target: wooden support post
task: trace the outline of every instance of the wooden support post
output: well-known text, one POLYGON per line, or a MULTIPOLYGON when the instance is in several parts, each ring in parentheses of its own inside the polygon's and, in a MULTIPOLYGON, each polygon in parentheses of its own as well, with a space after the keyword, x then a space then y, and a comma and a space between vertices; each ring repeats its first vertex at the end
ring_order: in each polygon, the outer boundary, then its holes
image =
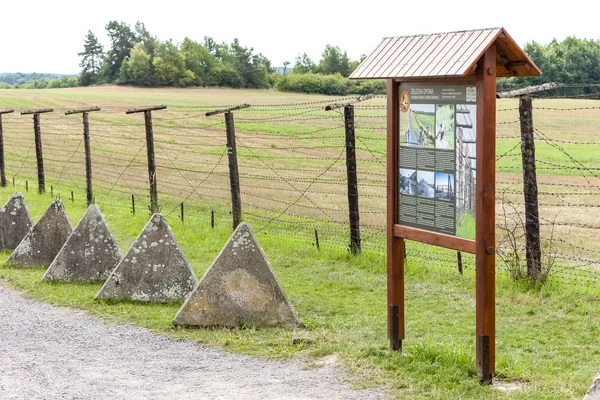
POLYGON ((93 203, 92 173, 91 151, 90 147, 89 126, 89 120, 88 116, 89 112, 98 111, 102 109, 99 107, 90 107, 92 108, 78 109, 65 112, 65 115, 69 115, 78 113, 82 113, 83 119, 83 127, 84 145, 85 153, 86 175, 86 197, 88 206, 93 203))
POLYGON ((182 222, 184 222, 184 202, 181 202, 180 205, 180 217, 182 222))
POLYGON ((521 130, 521 144, 523 175, 523 187, 525 207, 525 223, 526 245, 527 272, 529 277, 535 279, 539 279, 541 272, 541 246, 538 201, 538 192, 536 172, 535 145, 534 140, 532 99, 528 97, 521 97, 519 101, 519 107, 521 130))
POLYGON ((15 112, 13 110, 0 110, 0 186, 5 187, 7 186, 5 170, 4 142, 3 130, 2 119, 2 115, 15 112))
POLYGON ((348 105, 344 107, 344 116, 346 140, 346 155, 348 202, 349 206, 350 236, 350 251, 355 254, 361 252, 360 222, 359 224, 359 202, 358 191, 357 168, 356 160, 355 137, 354 105, 348 105))
POLYGON ((34 124, 35 143, 36 151, 36 158, 38 174, 38 190, 40 194, 45 193, 45 178, 43 158, 43 153, 41 137, 40 120, 40 114, 33 114, 34 124))
POLYGON ((30 110, 22 112, 21 111, 21 115, 29 115, 33 114, 34 126, 35 141, 36 151, 37 169, 38 175, 38 190, 40 194, 45 193, 45 180, 43 159, 42 144, 41 135, 40 118, 40 114, 44 113, 53 112, 53 109, 41 109, 39 110, 30 110))
POLYGON ((348 196, 349 209, 350 231, 350 251, 355 254, 361 251, 361 244, 359 214, 359 204, 357 174, 355 142, 355 131, 354 108, 353 104, 372 99, 376 96, 369 94, 351 99, 344 102, 327 105, 324 109, 328 111, 344 108, 344 116, 346 140, 346 158, 347 174, 348 196))
POLYGON ((237 159, 236 142, 235 135, 234 118, 232 112, 226 112, 225 117, 229 167, 230 184, 232 203, 232 211, 233 229, 235 230, 241 221, 242 217, 242 212, 241 197, 239 179, 239 175, 237 159))
POLYGON ((136 211, 135 206, 135 198, 134 194, 131 195, 132 209, 132 213, 134 216, 136 211))
POLYGON ((399 171, 396 167, 398 163, 399 127, 398 112, 399 106, 399 84, 388 78, 387 87, 387 218, 387 269, 388 335, 391 351, 401 351, 404 334, 405 309, 404 302, 404 257, 405 243, 404 239, 395 236, 394 227, 398 220, 398 207, 399 171))
POLYGON ((146 142, 148 166, 150 201, 150 213, 154 214, 159 212, 156 171, 154 145, 152 121, 152 111, 166 109, 168 106, 160 105, 147 108, 133 109, 126 111, 126 114, 144 112, 146 132, 146 142))
POLYGON ((458 271, 462 276, 463 274, 463 270, 462 253, 459 251, 457 251, 457 255, 458 271))
POLYGON ((215 211, 211 209, 211 229, 214 229, 215 223, 214 212, 215 211))
POLYGON ((150 209, 152 215, 159 212, 157 189, 156 169, 154 148, 154 144, 151 111, 144 111, 145 118, 146 132, 146 141, 148 165, 150 200, 150 209))
POLYGON ((485 385, 490 385, 492 382, 492 373, 489 369, 490 365, 490 336, 481 334, 477 336, 477 349, 482 358, 482 362, 481 379, 481 383, 485 385))
POLYGON ((485 354, 482 350, 485 346, 477 345, 477 370, 483 381, 488 382, 495 370, 495 215, 496 108, 496 45, 492 44, 485 52, 479 62, 477 69, 477 125, 476 132, 477 136, 476 145, 476 205, 477 209, 476 218, 476 331, 477 337, 485 336, 489 337, 489 354, 485 354))

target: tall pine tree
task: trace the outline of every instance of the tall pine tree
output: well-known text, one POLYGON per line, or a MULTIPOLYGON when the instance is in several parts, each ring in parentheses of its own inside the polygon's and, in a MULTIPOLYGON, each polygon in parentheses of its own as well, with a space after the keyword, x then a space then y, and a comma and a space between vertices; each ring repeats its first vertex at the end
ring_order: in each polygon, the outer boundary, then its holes
POLYGON ((82 68, 78 83, 82 86, 87 86, 97 82, 100 69, 102 65, 103 52, 103 48, 98 39, 91 31, 89 30, 84 39, 84 51, 77 54, 81 57, 80 67, 82 68))

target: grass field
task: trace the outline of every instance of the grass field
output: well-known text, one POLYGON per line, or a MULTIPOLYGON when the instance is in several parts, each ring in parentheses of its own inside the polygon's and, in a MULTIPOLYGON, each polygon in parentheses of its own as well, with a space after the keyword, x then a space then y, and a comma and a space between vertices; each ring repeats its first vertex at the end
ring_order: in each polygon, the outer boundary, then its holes
MULTIPOLYGON (((397 355, 386 350, 386 277, 382 228, 385 222, 385 99, 378 99, 356 108, 360 206, 365 252, 353 257, 346 250, 347 221, 343 143, 343 115, 321 109, 336 98, 262 91, 215 89, 139 89, 105 87, 39 91, 0 90, 0 108, 22 109, 55 107, 58 112, 41 116, 48 186, 65 201, 73 225, 85 212, 80 116, 64 117, 64 110, 99 104, 104 111, 90 115, 96 199, 124 251, 148 220, 143 117, 125 115, 124 109, 154 104, 168 104, 167 111, 154 113, 160 203, 198 278, 204 273, 230 234, 229 187, 222 116, 204 118, 203 112, 220 106, 247 103, 255 106, 235 114, 245 218, 253 225, 277 274, 304 324, 296 329, 241 327, 233 330, 177 330, 169 323, 180 305, 108 304, 91 300, 100 285, 54 284, 40 282, 43 269, 26 270, 0 267, 0 275, 29 296, 60 305, 84 309, 93 314, 140 325, 160 333, 188 338, 208 345, 259 356, 301 359, 316 365, 335 358, 356 386, 379 386, 397 398, 508 398, 535 399, 582 398, 600 364, 598 286, 583 292, 560 274, 537 290, 511 281, 498 265, 497 330, 497 379, 519 383, 521 389, 507 394, 479 385, 474 367, 475 295, 472 257, 465 256, 465 275, 455 273, 454 253, 412 243, 408 245, 406 331, 405 352, 397 355), (178 219, 180 201, 186 202, 185 223, 178 219), (318 228, 322 250, 314 247, 313 229, 318 228), (137 213, 131 214, 131 193, 136 195, 137 213), (210 228, 210 210, 216 211, 215 229, 210 228), (312 339, 312 343, 293 344, 293 338, 312 339), (68 200, 73 190, 75 202, 68 200)), ((568 157, 550 144, 537 141, 537 158, 560 165, 565 169, 539 169, 542 217, 598 227, 598 214, 594 195, 600 182, 591 172, 600 163, 592 146, 557 142, 589 171, 576 170, 568 157)), ((36 221, 52 198, 35 194, 35 172, 31 119, 14 115, 4 118, 8 180, 15 176, 16 186, 0 189, 3 203, 16 190, 25 191, 25 180, 31 188, 25 197, 36 221)), ((555 140, 591 143, 600 117, 595 100, 536 100, 535 127, 555 140), (563 112, 551 109, 583 108, 563 112)), ((519 148, 516 101, 498 100, 498 130, 498 191, 517 208, 521 207, 519 148)), ((569 243, 563 246, 584 246, 579 255, 597 259, 598 229, 559 225, 554 232, 569 243)), ((563 267, 574 260, 560 260, 563 267)))

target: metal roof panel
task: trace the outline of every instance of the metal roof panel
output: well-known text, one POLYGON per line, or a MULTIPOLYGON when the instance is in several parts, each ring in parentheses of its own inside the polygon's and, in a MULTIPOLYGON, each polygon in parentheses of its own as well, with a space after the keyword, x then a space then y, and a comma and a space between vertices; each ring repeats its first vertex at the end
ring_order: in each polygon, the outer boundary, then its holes
POLYGON ((351 79, 377 79, 400 78, 431 78, 453 76, 465 76, 471 74, 473 67, 489 47, 495 43, 499 54, 497 72, 498 76, 537 76, 542 73, 503 28, 485 29, 384 38, 377 47, 350 76, 351 79))

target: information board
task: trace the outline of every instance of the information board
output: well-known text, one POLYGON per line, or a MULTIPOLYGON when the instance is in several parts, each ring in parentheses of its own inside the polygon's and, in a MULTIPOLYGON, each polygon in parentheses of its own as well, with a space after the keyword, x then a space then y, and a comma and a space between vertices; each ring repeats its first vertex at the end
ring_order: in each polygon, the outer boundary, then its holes
POLYGON ((451 85, 402 83, 399 89, 399 140, 398 157, 399 161, 398 224, 440 233, 471 239, 475 239, 476 171, 476 85, 451 85))

